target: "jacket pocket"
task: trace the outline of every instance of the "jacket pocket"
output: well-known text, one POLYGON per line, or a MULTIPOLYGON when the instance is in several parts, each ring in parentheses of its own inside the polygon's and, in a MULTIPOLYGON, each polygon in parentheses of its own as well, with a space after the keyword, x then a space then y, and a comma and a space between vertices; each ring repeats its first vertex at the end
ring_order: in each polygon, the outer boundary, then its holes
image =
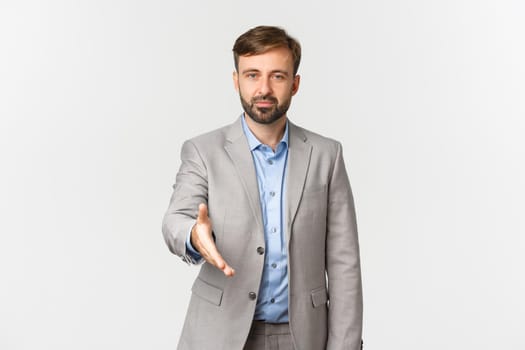
POLYGON ((215 305, 220 306, 222 299, 223 291, 220 289, 211 285, 204 281, 199 278, 197 278, 194 283, 192 287, 192 292, 203 299, 215 305))
POLYGON ((326 191, 326 185, 317 185, 315 186, 308 186, 303 189, 303 196, 315 195, 323 193, 327 192, 326 191))
POLYGON ((327 303, 328 299, 326 288, 324 286, 316 289, 311 292, 312 303, 314 308, 323 305, 327 303))

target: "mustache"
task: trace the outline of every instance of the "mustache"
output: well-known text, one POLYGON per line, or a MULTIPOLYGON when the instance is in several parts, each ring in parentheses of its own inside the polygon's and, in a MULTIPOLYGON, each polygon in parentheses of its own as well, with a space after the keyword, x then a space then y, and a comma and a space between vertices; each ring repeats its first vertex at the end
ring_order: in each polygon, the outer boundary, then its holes
POLYGON ((256 103, 260 101, 269 101, 274 103, 277 104, 278 102, 277 98, 273 97, 275 96, 267 95, 263 95, 265 96, 261 96, 253 97, 252 99, 252 103, 256 103))

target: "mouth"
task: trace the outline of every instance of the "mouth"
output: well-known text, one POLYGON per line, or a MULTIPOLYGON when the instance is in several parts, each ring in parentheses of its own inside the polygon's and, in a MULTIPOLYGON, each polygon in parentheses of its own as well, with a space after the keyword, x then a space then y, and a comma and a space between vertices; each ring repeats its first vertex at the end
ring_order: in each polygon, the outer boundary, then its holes
POLYGON ((260 96, 258 97, 253 99, 252 101, 255 106, 261 108, 270 108, 278 103, 277 99, 272 96, 260 96))
POLYGON ((259 102, 255 102, 255 105, 260 108, 269 108, 273 106, 274 104, 274 102, 270 101, 257 101, 259 102))

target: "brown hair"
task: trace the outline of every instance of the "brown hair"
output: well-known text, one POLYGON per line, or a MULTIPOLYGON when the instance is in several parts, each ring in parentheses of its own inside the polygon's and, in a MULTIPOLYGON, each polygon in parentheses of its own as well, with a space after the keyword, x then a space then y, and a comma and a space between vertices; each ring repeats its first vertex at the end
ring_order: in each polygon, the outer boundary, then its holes
POLYGON ((238 71, 239 56, 245 56, 256 55, 264 53, 272 49, 283 47, 290 49, 293 58, 294 70, 294 75, 297 74, 301 57, 301 47, 298 41, 288 35, 285 30, 278 27, 270 26, 259 26, 249 30, 237 38, 233 47, 235 69, 238 71))

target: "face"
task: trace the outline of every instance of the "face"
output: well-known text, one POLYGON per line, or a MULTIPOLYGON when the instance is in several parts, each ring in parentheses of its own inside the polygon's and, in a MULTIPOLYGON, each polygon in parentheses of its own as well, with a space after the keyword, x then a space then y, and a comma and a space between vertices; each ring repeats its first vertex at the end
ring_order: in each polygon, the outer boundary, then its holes
POLYGON ((292 96, 297 92, 300 79, 298 75, 293 76, 293 59, 291 51, 286 48, 277 48, 268 51, 262 54, 249 56, 240 56, 238 63, 238 72, 234 72, 234 85, 240 96, 241 103, 246 114, 254 121, 261 124, 270 124, 285 116, 290 105, 292 96))

